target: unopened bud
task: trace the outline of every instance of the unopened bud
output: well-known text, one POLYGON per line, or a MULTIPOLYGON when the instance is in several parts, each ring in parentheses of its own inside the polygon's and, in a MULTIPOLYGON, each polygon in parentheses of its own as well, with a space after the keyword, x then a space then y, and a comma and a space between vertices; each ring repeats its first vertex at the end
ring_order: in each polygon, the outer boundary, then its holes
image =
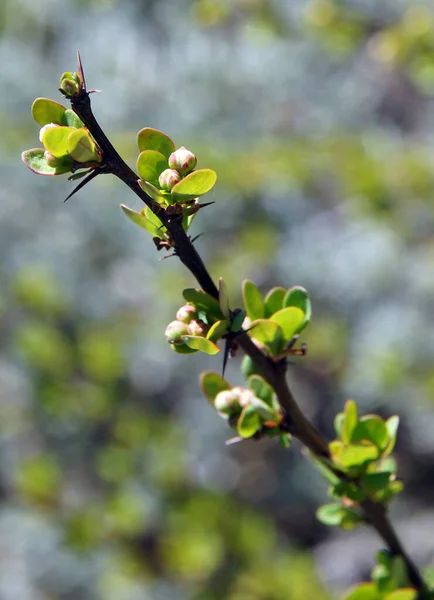
POLYGON ((188 335, 196 336, 205 337, 208 330, 208 329, 204 322, 200 320, 191 320, 189 324, 188 325, 188 335))
POLYGON ((50 129, 59 127, 60 126, 54 123, 50 123, 45 125, 40 129, 39 135, 39 139, 43 144, 43 137, 46 131, 50 129))
POLYGON ((187 324, 176 320, 170 323, 166 328, 165 332, 165 336, 167 340, 170 344, 184 344, 182 337, 188 334, 187 329, 188 328, 187 324))
POLYGON ((235 413, 241 413, 241 406, 239 402, 238 394, 234 390, 237 388, 232 388, 234 389, 222 391, 217 394, 214 400, 214 406, 217 411, 223 415, 231 416, 235 413))
POLYGON ((180 173, 172 168, 164 170, 159 177, 159 184, 162 189, 169 191, 178 183, 181 181, 180 173))
POLYGON ((176 320, 180 321, 184 323, 190 323, 191 320, 197 317, 197 312, 196 308, 192 305, 190 304, 186 304, 180 308, 176 314, 176 320))
POLYGON ((170 155, 169 160, 169 167, 172 169, 176 169, 181 175, 185 175, 191 172, 195 168, 197 161, 196 156, 184 147, 182 146, 170 155))

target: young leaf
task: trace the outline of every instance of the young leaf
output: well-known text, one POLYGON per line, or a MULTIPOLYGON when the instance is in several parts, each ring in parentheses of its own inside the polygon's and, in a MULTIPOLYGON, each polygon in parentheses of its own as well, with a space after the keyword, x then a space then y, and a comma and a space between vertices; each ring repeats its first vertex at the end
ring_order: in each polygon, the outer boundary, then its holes
POLYGON ((264 378, 259 375, 253 375, 248 378, 248 384, 249 388, 253 391, 255 395, 266 403, 270 406, 272 405, 273 395, 274 394, 273 389, 265 380, 264 378))
POLYGON ((137 141, 140 152, 147 150, 156 150, 168 159, 170 155, 175 149, 174 142, 165 134, 158 130, 147 127, 138 132, 137 141))
POLYGON ((84 126, 83 122, 81 120, 78 116, 74 111, 70 109, 66 109, 64 113, 63 114, 62 121, 62 125, 75 128, 76 129, 83 128, 84 126))
POLYGON ((190 348, 197 350, 209 355, 213 355, 219 352, 220 350, 216 344, 210 340, 204 337, 198 336, 192 336, 188 335, 182 337, 182 339, 186 345, 190 348))
POLYGON ((150 207, 147 206, 139 212, 143 215, 152 223, 162 232, 166 232, 167 230, 166 228, 160 220, 153 212, 150 208, 150 207))
POLYGON ((346 468, 357 467, 363 468, 365 464, 377 460, 379 457, 379 450, 373 443, 366 441, 355 442, 347 445, 335 440, 329 444, 330 451, 334 462, 346 468))
POLYGON ((344 419, 342 425, 341 439, 345 443, 349 443, 354 429, 357 424, 358 420, 358 416, 357 405, 354 400, 347 400, 344 410, 344 419))
POLYGON ((216 173, 210 169, 199 169, 201 170, 194 171, 188 175, 172 188, 171 195, 173 201, 179 203, 188 201, 203 195, 211 190, 215 183, 217 178, 216 173))
POLYGON ((49 166, 44 156, 45 150, 38 148, 27 150, 22 153, 21 157, 25 165, 35 173, 42 175, 49 176, 60 175, 71 171, 73 161, 68 156, 63 159, 59 159, 59 163, 54 167, 49 166))
POLYGON ((244 438, 249 438, 253 436, 258 430, 261 426, 260 418, 256 410, 253 406, 249 404, 243 410, 238 420, 237 425, 237 430, 239 435, 244 438))
POLYGON ((123 211, 133 222, 139 226, 144 229, 154 237, 157 237, 161 239, 165 238, 163 231, 143 215, 131 209, 125 205, 121 204, 121 207, 123 211))
POLYGON ((152 184, 154 186, 159 186, 159 176, 167 167, 167 158, 159 152, 154 150, 144 150, 139 156, 137 162, 137 170, 141 179, 152 184))
POLYGON ((218 301, 214 298, 202 290, 191 288, 183 289, 183 296, 186 302, 193 304, 198 310, 203 310, 211 320, 220 320, 223 316, 218 301))
POLYGON ((43 98, 38 98, 33 102, 31 110, 33 118, 39 125, 43 126, 50 123, 54 123, 59 125, 63 125, 63 116, 66 110, 66 108, 59 103, 49 99, 43 98))
POLYGON ((270 317, 270 321, 278 324, 282 330, 284 342, 287 344, 291 341, 293 337, 300 329, 301 324, 305 321, 305 316, 302 310, 296 307, 288 307, 280 310, 270 317))
POLYGON ((253 397, 250 402, 250 405, 255 408, 255 410, 260 418, 262 422, 271 422, 277 425, 281 420, 281 415, 279 411, 274 410, 264 401, 257 397, 253 397))
POLYGON ((229 302, 227 286, 224 282, 222 277, 220 277, 219 282, 219 303, 221 311, 225 318, 229 319, 230 315, 229 302))
POLYGON ((245 280, 242 285, 242 290, 244 305, 247 312, 248 317, 253 321, 259 319, 263 319, 265 315, 265 308, 263 300, 261 294, 259 290, 253 282, 245 280))
POLYGON ((265 317, 268 318, 272 316, 276 312, 283 308, 283 304, 284 298, 287 292, 283 287, 274 287, 269 291, 265 297, 265 317))
POLYGON ((396 590, 385 596, 384 595, 384 600, 416 600, 418 595, 416 590, 412 588, 402 588, 397 590, 396 590))
POLYGON ((46 149, 55 157, 62 157, 68 154, 68 147, 67 143, 69 135, 76 130, 72 127, 61 126, 45 130, 45 131, 42 137, 42 141, 46 149))
POLYGON ((253 321, 249 330, 249 335, 267 348, 267 349, 272 356, 278 355, 284 350, 285 342, 282 331, 278 324, 270 320, 260 319, 259 320, 253 321))
POLYGON ((216 372, 212 371, 206 371, 200 374, 200 384, 202 391, 205 396, 211 403, 214 407, 214 401, 216 397, 219 392, 232 389, 232 387, 221 375, 216 372))
POLYGON ((102 159, 97 152, 96 145, 86 128, 81 128, 72 131, 68 137, 67 142, 67 146, 68 154, 77 162, 98 162, 102 159))
POLYGON ((143 190, 156 202, 161 205, 167 204, 170 199, 170 194, 162 191, 149 182, 141 179, 138 183, 143 190))
POLYGON ((212 341, 216 342, 224 336, 228 332, 230 325, 230 321, 226 319, 222 319, 224 320, 219 320, 214 323, 209 330, 206 337, 212 341))
POLYGON ((388 431, 389 437, 389 442, 382 455, 387 455, 391 453, 395 446, 397 434, 399 423, 399 417, 395 415, 388 419, 385 423, 388 431))
POLYGON ((300 333, 308 324, 310 322, 312 313, 311 304, 309 297, 306 290, 300 286, 294 286, 288 290, 284 298, 283 303, 283 307, 291 307, 289 306, 297 307, 303 311, 304 315, 304 320, 296 333, 300 333))
POLYGON ((341 523, 343 516, 343 508, 340 504, 336 503, 332 503, 323 505, 317 509, 316 514, 318 520, 326 525, 331 526, 337 526, 341 523))
POLYGON ((362 417, 352 431, 351 442, 368 441, 375 445, 379 450, 381 452, 386 449, 389 442, 389 435, 386 424, 379 416, 373 415, 367 415, 362 417))
POLYGON ((351 589, 348 593, 343 600, 383 600, 383 595, 377 589, 376 585, 372 583, 363 583, 351 589))

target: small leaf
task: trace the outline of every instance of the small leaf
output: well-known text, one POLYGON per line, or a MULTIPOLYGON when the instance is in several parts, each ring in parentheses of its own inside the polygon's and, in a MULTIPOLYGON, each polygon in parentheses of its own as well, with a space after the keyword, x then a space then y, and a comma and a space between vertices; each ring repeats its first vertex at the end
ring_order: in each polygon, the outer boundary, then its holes
POLYGON ((226 334, 227 334, 230 326, 230 321, 226 319, 222 320, 219 320, 214 323, 209 330, 206 337, 212 341, 216 342, 220 339, 226 334))
POLYGON ((302 310, 296 307, 287 307, 289 308, 284 308, 274 314, 269 320, 278 324, 282 330, 284 342, 289 343, 297 332, 300 330, 300 325, 304 322, 305 316, 302 310))
POLYGON ((347 400, 344 410, 344 419, 342 425, 342 429, 341 438, 344 443, 348 443, 351 441, 351 437, 355 427, 358 421, 358 414, 357 405, 354 400, 347 400))
POLYGON ((252 360, 248 355, 245 355, 242 360, 241 365, 241 370, 243 374, 246 379, 250 376, 254 374, 260 374, 260 372, 255 365, 252 360))
POLYGON ((383 453, 385 455, 390 454, 393 450, 395 446, 397 434, 399 423, 399 417, 395 415, 386 420, 385 424, 389 435, 389 442, 383 453))
POLYGON ((281 416, 279 411, 274 410, 265 402, 259 398, 253 397, 250 402, 250 406, 254 407, 262 422, 272 422, 278 424, 281 420, 281 416))
POLYGON ((351 442, 368 441, 375 445, 382 452, 387 446, 389 442, 389 434, 385 423, 379 416, 373 415, 367 415, 362 417, 352 431, 351 442))
POLYGON ((190 348, 197 350, 209 355, 213 355, 219 352, 220 350, 216 344, 210 340, 204 337, 198 336, 191 336, 187 335, 182 337, 183 342, 190 348))
POLYGON ((230 314, 229 303, 228 292, 226 284, 224 282, 222 277, 220 277, 219 282, 219 303, 221 311, 225 318, 230 319, 230 314))
POLYGON ((263 319, 265 315, 265 308, 260 291, 252 281, 244 280, 242 287, 242 292, 243 296, 244 306, 247 312, 248 317, 253 321, 259 319, 263 319))
POLYGON ((33 118, 39 125, 43 126, 50 123, 61 125, 63 125, 63 116, 66 110, 66 108, 59 103, 49 99, 43 98, 37 98, 33 103, 31 110, 33 118))
POLYGON ((382 600, 383 596, 382 594, 378 592, 377 587, 372 583, 363 583, 351 589, 348 593, 343 600, 382 600))
POLYGON ((208 169, 199 169, 201 170, 194 171, 185 177, 177 184, 172 188, 171 193, 172 200, 175 202, 184 202, 203 195, 211 190, 215 183, 217 178, 215 171, 208 169))
POLYGON ((60 126, 55 128, 47 129, 42 136, 42 141, 46 149, 54 156, 59 158, 68 154, 68 148, 67 144, 69 135, 76 129, 70 127, 60 126))
POLYGON ((133 222, 139 226, 144 229, 154 237, 158 237, 160 239, 165 239, 164 233, 153 223, 143 215, 131 209, 125 205, 121 204, 121 207, 123 211, 133 222))
POLYGON ((54 167, 48 165, 44 157, 45 149, 35 148, 23 152, 21 156, 24 163, 27 167, 35 173, 46 176, 60 175, 71 171, 73 163, 69 156, 59 160, 59 164, 54 167))
POLYGON ((317 509, 316 514, 319 521, 329 526, 337 526, 341 523, 343 516, 343 507, 339 504, 333 503, 323 505, 317 509))
POLYGON ((219 392, 229 390, 233 388, 221 375, 216 372, 212 371, 206 371, 200 374, 200 385, 203 393, 214 407, 214 401, 216 397, 219 392))
POLYGON ((249 388, 253 391, 256 396, 265 402, 270 406, 272 405, 273 397, 274 394, 273 389, 265 380, 264 378, 259 375, 253 375, 248 378, 248 384, 249 388))
POLYGON ((141 179, 152 184, 154 186, 159 186, 159 176, 167 167, 167 158, 159 152, 154 150, 144 150, 139 156, 137 162, 137 170, 141 179))
POLYGON ((74 111, 70 109, 66 109, 64 113, 63 114, 62 121, 62 125, 75 128, 76 129, 83 128, 84 124, 78 116, 74 111))
POLYGON ((237 425, 237 431, 240 436, 244 438, 249 438, 253 436, 258 430, 261 426, 260 418, 256 410, 253 406, 249 404, 243 410, 238 420, 237 425))
POLYGON ((366 463, 374 461, 379 458, 379 450, 375 445, 367 441, 362 441, 346 445, 336 440, 329 444, 330 451, 332 455, 333 461, 337 464, 347 468, 356 467, 364 467, 366 463))
POLYGON ((160 231, 165 232, 167 231, 166 227, 163 224, 158 217, 154 213, 149 206, 146 206, 145 208, 140 211, 140 214, 144 215, 147 219, 157 227, 160 231))
POLYGON ((276 312, 284 307, 283 304, 284 299, 287 292, 283 287, 274 287, 269 291, 265 297, 265 317, 268 318, 272 316, 276 312))
POLYGON ((334 426, 337 436, 341 441, 342 439, 342 431, 343 427, 344 419, 345 418, 344 413, 337 413, 334 419, 334 426))
POLYGON ((161 205, 167 204, 170 199, 170 194, 163 191, 157 188, 148 181, 145 181, 141 179, 138 183, 143 190, 156 202, 161 205))
POLYGON ((390 480, 391 474, 388 472, 378 472, 376 473, 367 473, 362 476, 361 479, 362 484, 366 487, 369 492, 373 492, 386 488, 390 480))
POLYGON ((278 324, 270 320, 260 319, 259 320, 253 321, 249 330, 249 336, 253 338, 266 347, 266 348, 272 356, 279 355, 283 350, 285 344, 282 331, 278 324))
POLYGON ((417 591, 412 588, 402 588, 392 592, 384 597, 384 600, 416 600, 417 596, 417 591))
POLYGON ((99 162, 101 159, 96 148, 96 145, 89 133, 85 128, 81 128, 72 131, 68 137, 67 144, 68 153, 75 161, 84 163, 89 162, 99 162))
POLYGON ((307 292, 304 287, 298 286, 294 286, 288 290, 284 298, 283 303, 283 307, 289 307, 291 306, 296 307, 302 310, 304 314, 304 319, 296 333, 299 333, 307 326, 311 319, 312 314, 311 303, 307 292))
POLYGON ((236 332, 238 332, 242 327, 242 325, 246 316, 246 312, 245 310, 241 310, 232 318, 231 327, 231 331, 236 332))
POLYGON ((175 149, 175 144, 167 135, 158 130, 147 127, 138 132, 137 141, 140 152, 147 150, 152 150, 157 151, 163 155, 168 159, 170 155, 175 149))
POLYGON ((186 302, 193 304, 198 310, 203 310, 210 319, 214 320, 219 320, 223 317, 218 300, 211 296, 202 290, 191 288, 183 289, 183 296, 186 302))

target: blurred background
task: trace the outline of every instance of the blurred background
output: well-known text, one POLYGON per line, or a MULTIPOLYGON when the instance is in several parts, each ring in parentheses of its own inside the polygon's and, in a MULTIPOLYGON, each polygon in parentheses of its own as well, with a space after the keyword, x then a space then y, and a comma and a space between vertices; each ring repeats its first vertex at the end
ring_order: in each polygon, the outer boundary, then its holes
MULTIPOLYGON (((199 166, 216 169, 219 182, 208 198, 216 204, 197 215, 192 234, 205 233, 196 244, 214 278, 225 277, 234 306, 239 305, 241 280, 249 277, 265 292, 273 286, 305 285, 313 301, 313 320, 303 339, 309 346, 308 356, 290 367, 290 383, 301 406, 329 440, 333 435, 333 419, 348 397, 355 398, 363 411, 402 416, 396 455, 407 488, 391 509, 395 524, 419 566, 433 563, 434 499, 434 234, 434 8, 431 0, 230 0, 3 0, 0 6, 0 196, 0 599, 5 600, 284 600, 334 600, 351 584, 368 576, 381 541, 367 529, 344 533, 323 527, 313 516, 318 505, 327 501, 326 486, 296 444, 286 452, 271 441, 223 445, 231 433, 200 394, 197 378, 203 368, 220 369, 220 357, 174 355, 164 339, 164 328, 182 304, 181 290, 196 284, 176 259, 161 261, 149 237, 121 214, 120 202, 140 210, 140 201, 112 177, 100 177, 64 205, 72 186, 65 177, 35 177, 20 161, 21 150, 39 146, 37 125, 31 118, 30 105, 38 95, 63 102, 57 90, 60 73, 76 69, 76 50, 81 51, 88 87, 103 91, 92 96, 95 115, 123 157, 134 167, 137 155, 136 132, 146 126, 158 128, 199 155, 199 166)), ((226 373, 232 383, 242 383, 236 359, 226 373)))

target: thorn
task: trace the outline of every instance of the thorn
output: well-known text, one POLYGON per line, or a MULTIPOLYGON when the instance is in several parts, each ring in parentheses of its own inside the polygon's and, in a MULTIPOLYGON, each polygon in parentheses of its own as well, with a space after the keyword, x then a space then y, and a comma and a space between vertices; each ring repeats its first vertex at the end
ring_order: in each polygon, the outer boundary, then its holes
POLYGON ((159 263, 160 262, 171 257, 177 256, 177 254, 178 253, 174 252, 170 254, 162 257, 159 259, 159 263))
POLYGON ((222 373, 222 377, 224 377, 230 353, 232 343, 232 339, 228 336, 225 341, 224 354, 223 358, 222 373))
POLYGON ((191 238, 191 242, 192 244, 204 234, 202 233, 201 233, 197 235, 192 239, 191 238))
POLYGON ((82 90, 86 91, 86 87, 85 80, 82 63, 80 53, 78 49, 77 52, 77 57, 78 69, 78 73, 81 79, 82 83, 82 90))
POLYGON ((241 442, 245 440, 245 438, 243 438, 240 436, 236 436, 225 441, 225 445, 233 445, 233 444, 241 442))
POLYGON ((70 193, 64 201, 65 202, 69 199, 74 195, 88 183, 97 176, 100 172, 99 168, 98 167, 95 169, 77 185, 75 189, 70 193))

